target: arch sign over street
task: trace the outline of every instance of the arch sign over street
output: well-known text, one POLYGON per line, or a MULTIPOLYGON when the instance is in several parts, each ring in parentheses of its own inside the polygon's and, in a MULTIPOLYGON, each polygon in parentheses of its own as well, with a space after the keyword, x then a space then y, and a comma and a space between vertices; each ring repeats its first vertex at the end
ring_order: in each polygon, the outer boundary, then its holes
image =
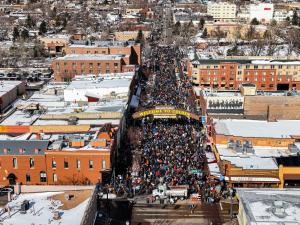
POLYGON ((157 118, 174 118, 178 115, 179 115, 195 119, 196 120, 200 120, 200 117, 195 114, 181 109, 177 109, 166 107, 167 108, 160 107, 159 108, 155 108, 137 112, 133 114, 133 118, 136 119, 151 115, 155 116, 157 118))

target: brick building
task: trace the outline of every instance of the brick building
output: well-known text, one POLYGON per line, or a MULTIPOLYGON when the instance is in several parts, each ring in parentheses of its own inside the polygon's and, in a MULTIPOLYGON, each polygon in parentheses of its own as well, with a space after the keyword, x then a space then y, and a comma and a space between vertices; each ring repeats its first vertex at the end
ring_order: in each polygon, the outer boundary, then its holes
POLYGON ((95 54, 70 54, 63 57, 60 57, 52 61, 52 68, 54 72, 54 77, 55 81, 69 81, 77 75, 97 74, 117 73, 126 72, 130 72, 135 71, 135 65, 130 64, 130 55, 115 54, 117 55, 95 54))
POLYGON ((104 131, 73 134, 31 134, 29 138, 25 140, 0 140, 0 185, 5 185, 18 183, 31 185, 62 184, 94 184, 104 179, 110 169, 110 154, 113 143, 112 134, 113 136, 113 130, 104 131))
POLYGON ((195 60, 188 62, 188 74, 192 79, 194 84, 197 86, 209 87, 221 89, 230 89, 235 90, 239 88, 241 84, 248 83, 255 84, 258 90, 268 90, 272 91, 277 90, 289 90, 293 88, 300 89, 300 61, 272 60, 255 60, 233 59, 214 60, 210 59, 206 60, 195 59, 195 60))
POLYGON ((134 41, 124 42, 126 41, 97 41, 92 43, 88 42, 74 42, 76 43, 65 47, 62 51, 66 54, 120 54, 129 55, 129 60, 130 64, 140 65, 141 61, 141 48, 140 44, 139 44, 134 41))

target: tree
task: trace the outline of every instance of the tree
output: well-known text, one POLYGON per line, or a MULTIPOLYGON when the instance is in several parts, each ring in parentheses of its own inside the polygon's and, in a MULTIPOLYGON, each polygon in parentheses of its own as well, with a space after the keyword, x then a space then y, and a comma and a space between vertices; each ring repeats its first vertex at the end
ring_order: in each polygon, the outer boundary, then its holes
POLYGON ((173 30, 173 34, 175 35, 179 35, 180 33, 180 31, 181 25, 179 21, 177 21, 174 26, 173 30))
POLYGON ((275 27, 277 24, 277 22, 274 18, 271 22, 270 26, 273 27, 275 27))
POLYGON ((40 25, 39 28, 39 33, 42 34, 46 33, 47 31, 47 25, 45 21, 43 20, 40 25))
POLYGON ((258 22, 257 18, 253 18, 250 24, 253 25, 259 25, 259 20, 258 22))
POLYGON ((207 29, 206 27, 203 32, 201 37, 203 38, 207 38, 208 34, 207 29))
POLYGON ((26 21, 26 25, 29 29, 30 28, 34 27, 35 24, 33 20, 29 14, 28 15, 26 21))
POLYGON ((18 39, 20 36, 19 31, 17 27, 14 27, 13 32, 13 39, 14 41, 18 39))
POLYGON ((294 11, 292 19, 292 25, 298 25, 299 20, 298 13, 295 11, 294 11))
POLYGON ((204 18, 201 18, 199 24, 199 29, 203 29, 205 22, 204 18))
POLYGON ((143 46, 144 42, 144 36, 142 30, 139 30, 138 33, 136 40, 138 42, 142 44, 143 46))
POLYGON ((23 29, 21 33, 21 37, 24 39, 28 39, 29 37, 29 31, 27 29, 23 29))

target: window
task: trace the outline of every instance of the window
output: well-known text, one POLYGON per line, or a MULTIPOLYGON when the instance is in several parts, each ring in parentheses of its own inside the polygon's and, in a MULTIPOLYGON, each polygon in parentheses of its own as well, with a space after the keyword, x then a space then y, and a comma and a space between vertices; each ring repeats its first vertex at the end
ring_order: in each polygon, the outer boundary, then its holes
POLYGON ((106 63, 106 67, 109 67, 110 66, 109 63, 106 63))
POLYGON ((89 160, 89 168, 92 169, 93 169, 93 160, 89 160))
POLYGON ((69 168, 69 165, 67 160, 65 158, 64 160, 64 168, 67 168, 65 169, 69 168))
POLYGON ((234 66, 232 65, 231 64, 230 69, 234 69, 234 66))
POLYGON ((57 166, 55 159, 52 159, 52 168, 56 168, 57 166))
POLYGON ((97 64, 100 69, 101 67, 101 63, 99 63, 97 64))
POLYGON ((13 158, 13 168, 17 168, 18 164, 17 166, 17 158, 13 158))
POLYGON ((262 81, 266 81, 266 78, 262 78, 262 81))
POLYGON ((266 72, 264 71, 263 70, 262 75, 266 75, 266 72))
POLYGON ((258 65, 254 65, 254 69, 258 69, 258 65))
POLYGON ((34 159, 32 158, 30 158, 29 161, 30 168, 33 168, 34 166, 34 159))
POLYGON ((238 75, 241 75, 242 73, 242 71, 238 71, 238 75))
POLYGON ((256 71, 255 70, 254 75, 258 75, 258 72, 256 71))
POLYGON ((57 182, 57 174, 53 173, 52 177, 53 181, 53 182, 57 182))
POLYGON ((274 69, 276 67, 273 65, 271 65, 271 69, 274 69))
POLYGON ((26 182, 31 182, 31 178, 29 173, 27 173, 26 176, 26 182))
POLYGON ((279 65, 278 68, 281 69, 284 67, 281 65, 279 65))
POLYGON ((106 161, 104 160, 102 160, 102 169, 105 170, 106 170, 106 161))
POLYGON ((106 73, 110 73, 110 70, 106 70, 106 73))
POLYGON ((118 67, 118 63, 114 63, 114 67, 118 67))
POLYGON ((223 65, 222 68, 223 69, 227 68, 223 65))
POLYGON ((249 69, 250 67, 250 65, 246 65, 246 69, 249 69))
POLYGON ((242 69, 242 66, 240 65, 239 64, 238 69, 242 69))
POLYGON ((81 164, 80 166, 80 160, 78 158, 76 161, 76 165, 77 169, 80 169, 81 164))
POLYGON ((92 68, 93 68, 93 63, 89 63, 89 67, 92 68))
POLYGON ((40 182, 46 182, 47 180, 46 172, 45 171, 41 171, 40 174, 40 182))
POLYGON ((214 65, 214 69, 218 69, 218 65, 214 65))

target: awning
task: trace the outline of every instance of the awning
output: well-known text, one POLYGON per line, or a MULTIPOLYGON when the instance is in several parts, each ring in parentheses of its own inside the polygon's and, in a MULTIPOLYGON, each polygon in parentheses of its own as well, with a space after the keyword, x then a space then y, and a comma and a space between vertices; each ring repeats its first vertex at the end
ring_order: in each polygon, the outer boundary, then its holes
POLYGON ((233 182, 264 182, 275 183, 279 183, 280 181, 280 179, 271 177, 234 177, 236 176, 230 177, 226 176, 225 179, 226 181, 230 181, 229 180, 233 182))
POLYGON ((300 180, 300 174, 284 174, 283 176, 284 180, 300 180))

